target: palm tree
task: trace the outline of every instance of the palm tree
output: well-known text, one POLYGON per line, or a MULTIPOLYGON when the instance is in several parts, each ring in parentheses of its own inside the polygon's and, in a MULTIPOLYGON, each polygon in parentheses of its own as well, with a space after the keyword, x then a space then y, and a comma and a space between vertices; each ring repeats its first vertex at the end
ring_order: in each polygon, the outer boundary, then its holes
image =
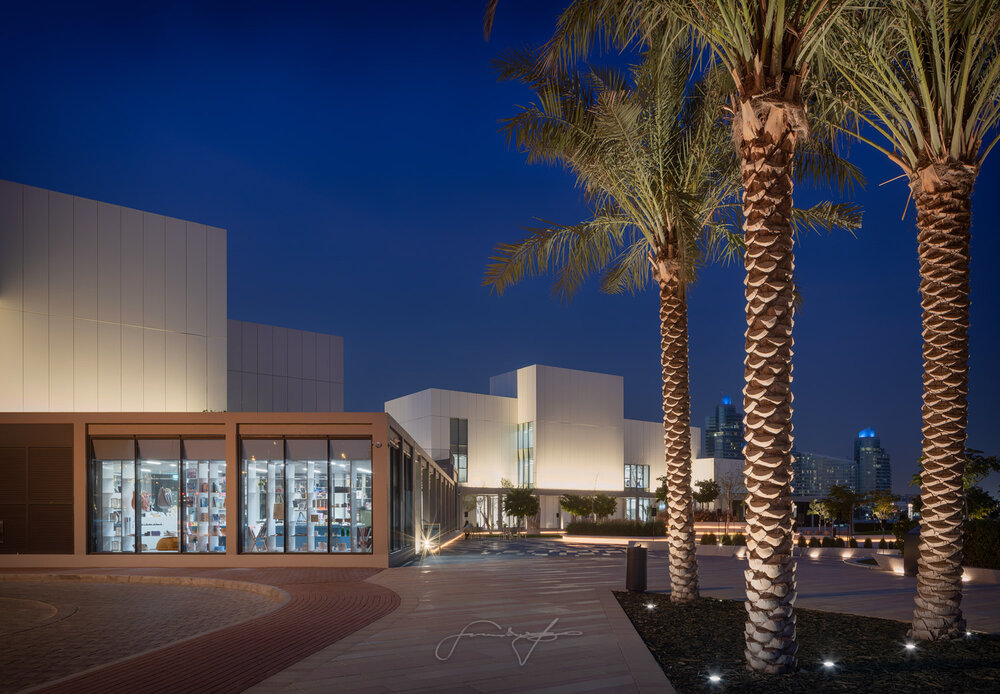
MULTIPOLYGON (((534 88, 539 100, 504 123, 509 138, 528 152, 529 161, 560 162, 573 171, 592 204, 594 216, 580 225, 539 228, 519 243, 498 245, 484 282, 500 292, 525 276, 556 270, 555 292, 570 297, 589 275, 604 271, 603 288, 607 292, 639 291, 653 279, 660 293, 661 355, 669 517, 671 596, 674 601, 690 601, 698 596, 690 478, 690 425, 686 288, 703 256, 698 237, 706 231, 709 250, 725 258, 741 251, 741 239, 731 232, 724 215, 738 207, 731 200, 739 186, 738 167, 718 115, 724 96, 717 72, 710 72, 694 90, 687 87, 696 59, 689 50, 665 48, 657 41, 631 73, 631 79, 611 69, 557 77, 549 69, 548 55, 545 51, 509 52, 498 62, 501 77, 520 79, 534 88)), ((795 212, 795 224, 808 229, 859 226, 860 215, 854 206, 822 204, 795 212)))
POLYGON ((843 7, 843 0, 673 0, 661 3, 669 12, 687 23, 732 77, 737 89, 732 100, 734 137, 740 158, 743 191, 745 288, 747 321, 744 402, 747 545, 748 568, 745 573, 747 595, 746 654, 749 669, 764 673, 783 673, 795 669, 797 645, 793 604, 796 596, 791 491, 792 469, 792 348, 794 269, 792 217, 793 169, 797 147, 809 137, 804 88, 817 55, 843 7))
POLYGON ((575 174, 591 205, 594 216, 578 225, 534 229, 529 237, 515 244, 498 244, 483 282, 500 293, 520 279, 551 270, 556 270, 555 292, 570 297, 588 276, 603 271, 602 289, 610 293, 639 291, 654 281, 660 294, 661 356, 669 521, 671 599, 676 602, 692 601, 699 596, 692 504, 690 418, 686 289, 702 256, 698 239, 706 230, 713 239, 726 239, 717 247, 723 255, 739 251, 740 239, 731 232, 719 215, 738 186, 735 164, 718 121, 722 93, 715 73, 692 88, 687 87, 696 58, 682 47, 664 56, 653 50, 629 73, 597 68, 564 76, 546 70, 543 50, 510 51, 497 61, 501 78, 519 79, 535 89, 537 101, 503 123, 509 140, 526 151, 530 162, 561 162, 575 174))
POLYGON ((969 250, 972 190, 981 165, 1000 137, 996 132, 1000 123, 1000 0, 884 0, 850 18, 842 35, 843 54, 835 62, 841 77, 854 92, 843 102, 871 130, 856 134, 901 167, 916 206, 923 333, 922 513, 917 593, 911 636, 916 639, 933 640, 964 636, 966 626, 961 612, 962 582, 963 465, 966 436, 968 378, 969 250))

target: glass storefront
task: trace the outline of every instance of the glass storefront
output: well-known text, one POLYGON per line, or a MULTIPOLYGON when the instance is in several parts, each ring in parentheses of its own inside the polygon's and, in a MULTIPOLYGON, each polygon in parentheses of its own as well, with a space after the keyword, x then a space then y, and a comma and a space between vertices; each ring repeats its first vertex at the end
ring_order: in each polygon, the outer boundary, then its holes
POLYGON ((223 439, 113 439, 91 439, 93 455, 90 466, 91 504, 91 552, 137 552, 160 553, 224 551, 226 530, 225 511, 226 470, 223 439))
POLYGON ((371 444, 369 440, 322 439, 246 439, 242 441, 243 512, 244 516, 242 552, 372 552, 372 508, 373 498, 371 444))

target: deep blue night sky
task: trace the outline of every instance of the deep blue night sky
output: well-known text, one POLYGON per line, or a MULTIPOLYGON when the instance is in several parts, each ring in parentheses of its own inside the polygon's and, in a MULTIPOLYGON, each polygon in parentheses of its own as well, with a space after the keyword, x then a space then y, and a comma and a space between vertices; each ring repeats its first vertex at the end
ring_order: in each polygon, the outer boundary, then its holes
MULTIPOLYGON (((546 278, 526 283, 497 298, 479 285, 487 258, 496 241, 517 239, 536 217, 571 223, 583 216, 580 192, 563 170, 524 165, 523 155, 506 149, 497 122, 530 96, 518 85, 496 84, 489 61, 501 48, 546 39, 564 2, 502 2, 491 42, 482 41, 482 1, 446 3, 389 3, 321 9, 298 3, 228 3, 15 4, 7 6, 0 30, 1 83, 6 107, 0 113, 0 178, 220 226, 229 230, 229 317, 344 335, 347 410, 381 410, 385 400, 428 387, 486 391, 489 376, 534 362, 624 375, 626 417, 656 420, 660 415, 657 297, 653 290, 637 297, 606 297, 590 285, 569 305, 551 299, 546 278)), ((797 252, 797 272, 804 300, 795 328, 795 439, 802 450, 850 458, 857 431, 873 425, 893 459, 895 490, 904 492, 919 453, 921 360, 918 282, 913 205, 901 222, 907 190, 903 180, 877 186, 900 172, 876 154, 857 144, 850 152, 870 181, 855 197, 867 210, 860 233, 806 237, 797 252)), ((969 445, 1000 454, 995 393, 1000 385, 1000 274, 994 268, 1000 253, 1000 149, 985 164, 974 197, 969 445)), ((707 269, 690 294, 692 413, 697 426, 724 392, 741 401, 744 322, 741 267, 707 269)))

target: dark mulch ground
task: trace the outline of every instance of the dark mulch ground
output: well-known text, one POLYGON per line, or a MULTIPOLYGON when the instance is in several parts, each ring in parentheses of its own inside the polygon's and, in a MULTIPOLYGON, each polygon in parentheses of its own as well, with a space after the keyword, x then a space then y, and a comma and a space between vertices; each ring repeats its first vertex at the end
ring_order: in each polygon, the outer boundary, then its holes
POLYGON ((979 634, 954 642, 920 643, 915 651, 905 650, 907 622, 796 608, 799 671, 790 675, 762 676, 746 672, 743 650, 746 612, 743 602, 705 598, 692 605, 672 605, 667 595, 615 592, 616 597, 679 694, 698 692, 752 692, 769 693, 804 692, 862 692, 901 693, 1000 692, 1000 636, 979 634), (707 679, 714 673, 723 678, 715 685, 707 679), (836 662, 832 669, 823 666, 824 659, 836 662))

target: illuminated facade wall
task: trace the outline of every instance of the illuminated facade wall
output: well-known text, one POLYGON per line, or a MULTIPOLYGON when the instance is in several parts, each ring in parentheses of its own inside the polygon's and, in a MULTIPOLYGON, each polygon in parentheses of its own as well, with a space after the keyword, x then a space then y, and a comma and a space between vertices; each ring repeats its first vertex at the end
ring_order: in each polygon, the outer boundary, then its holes
POLYGON ((197 411, 226 409, 226 230, 15 183, 0 180, 0 412, 83 411, 197 411))
POLYGON ((428 389, 386 402, 384 409, 396 419, 435 460, 448 460, 451 456, 451 419, 467 419, 469 459, 465 484, 470 487, 499 487, 501 479, 517 481, 516 448, 517 399, 509 397, 436 389, 428 389))
MULTIPOLYGON (((541 497, 541 527, 559 527, 558 494, 602 492, 619 498, 618 517, 625 517, 629 500, 649 499, 665 469, 662 422, 628 420, 623 417, 623 379, 618 376, 537 365, 533 365, 491 378, 489 395, 429 389, 387 402, 385 408, 417 441, 437 459, 449 457, 449 421, 453 418, 467 419, 469 434, 466 491, 477 494, 500 492, 502 479, 518 484, 520 471, 533 469, 534 479, 530 481, 541 497), (649 466, 649 489, 625 489, 625 465, 649 466), (532 467, 525 465, 525 454, 530 451, 532 467)), ((692 458, 699 448, 701 430, 692 426, 692 458)))

